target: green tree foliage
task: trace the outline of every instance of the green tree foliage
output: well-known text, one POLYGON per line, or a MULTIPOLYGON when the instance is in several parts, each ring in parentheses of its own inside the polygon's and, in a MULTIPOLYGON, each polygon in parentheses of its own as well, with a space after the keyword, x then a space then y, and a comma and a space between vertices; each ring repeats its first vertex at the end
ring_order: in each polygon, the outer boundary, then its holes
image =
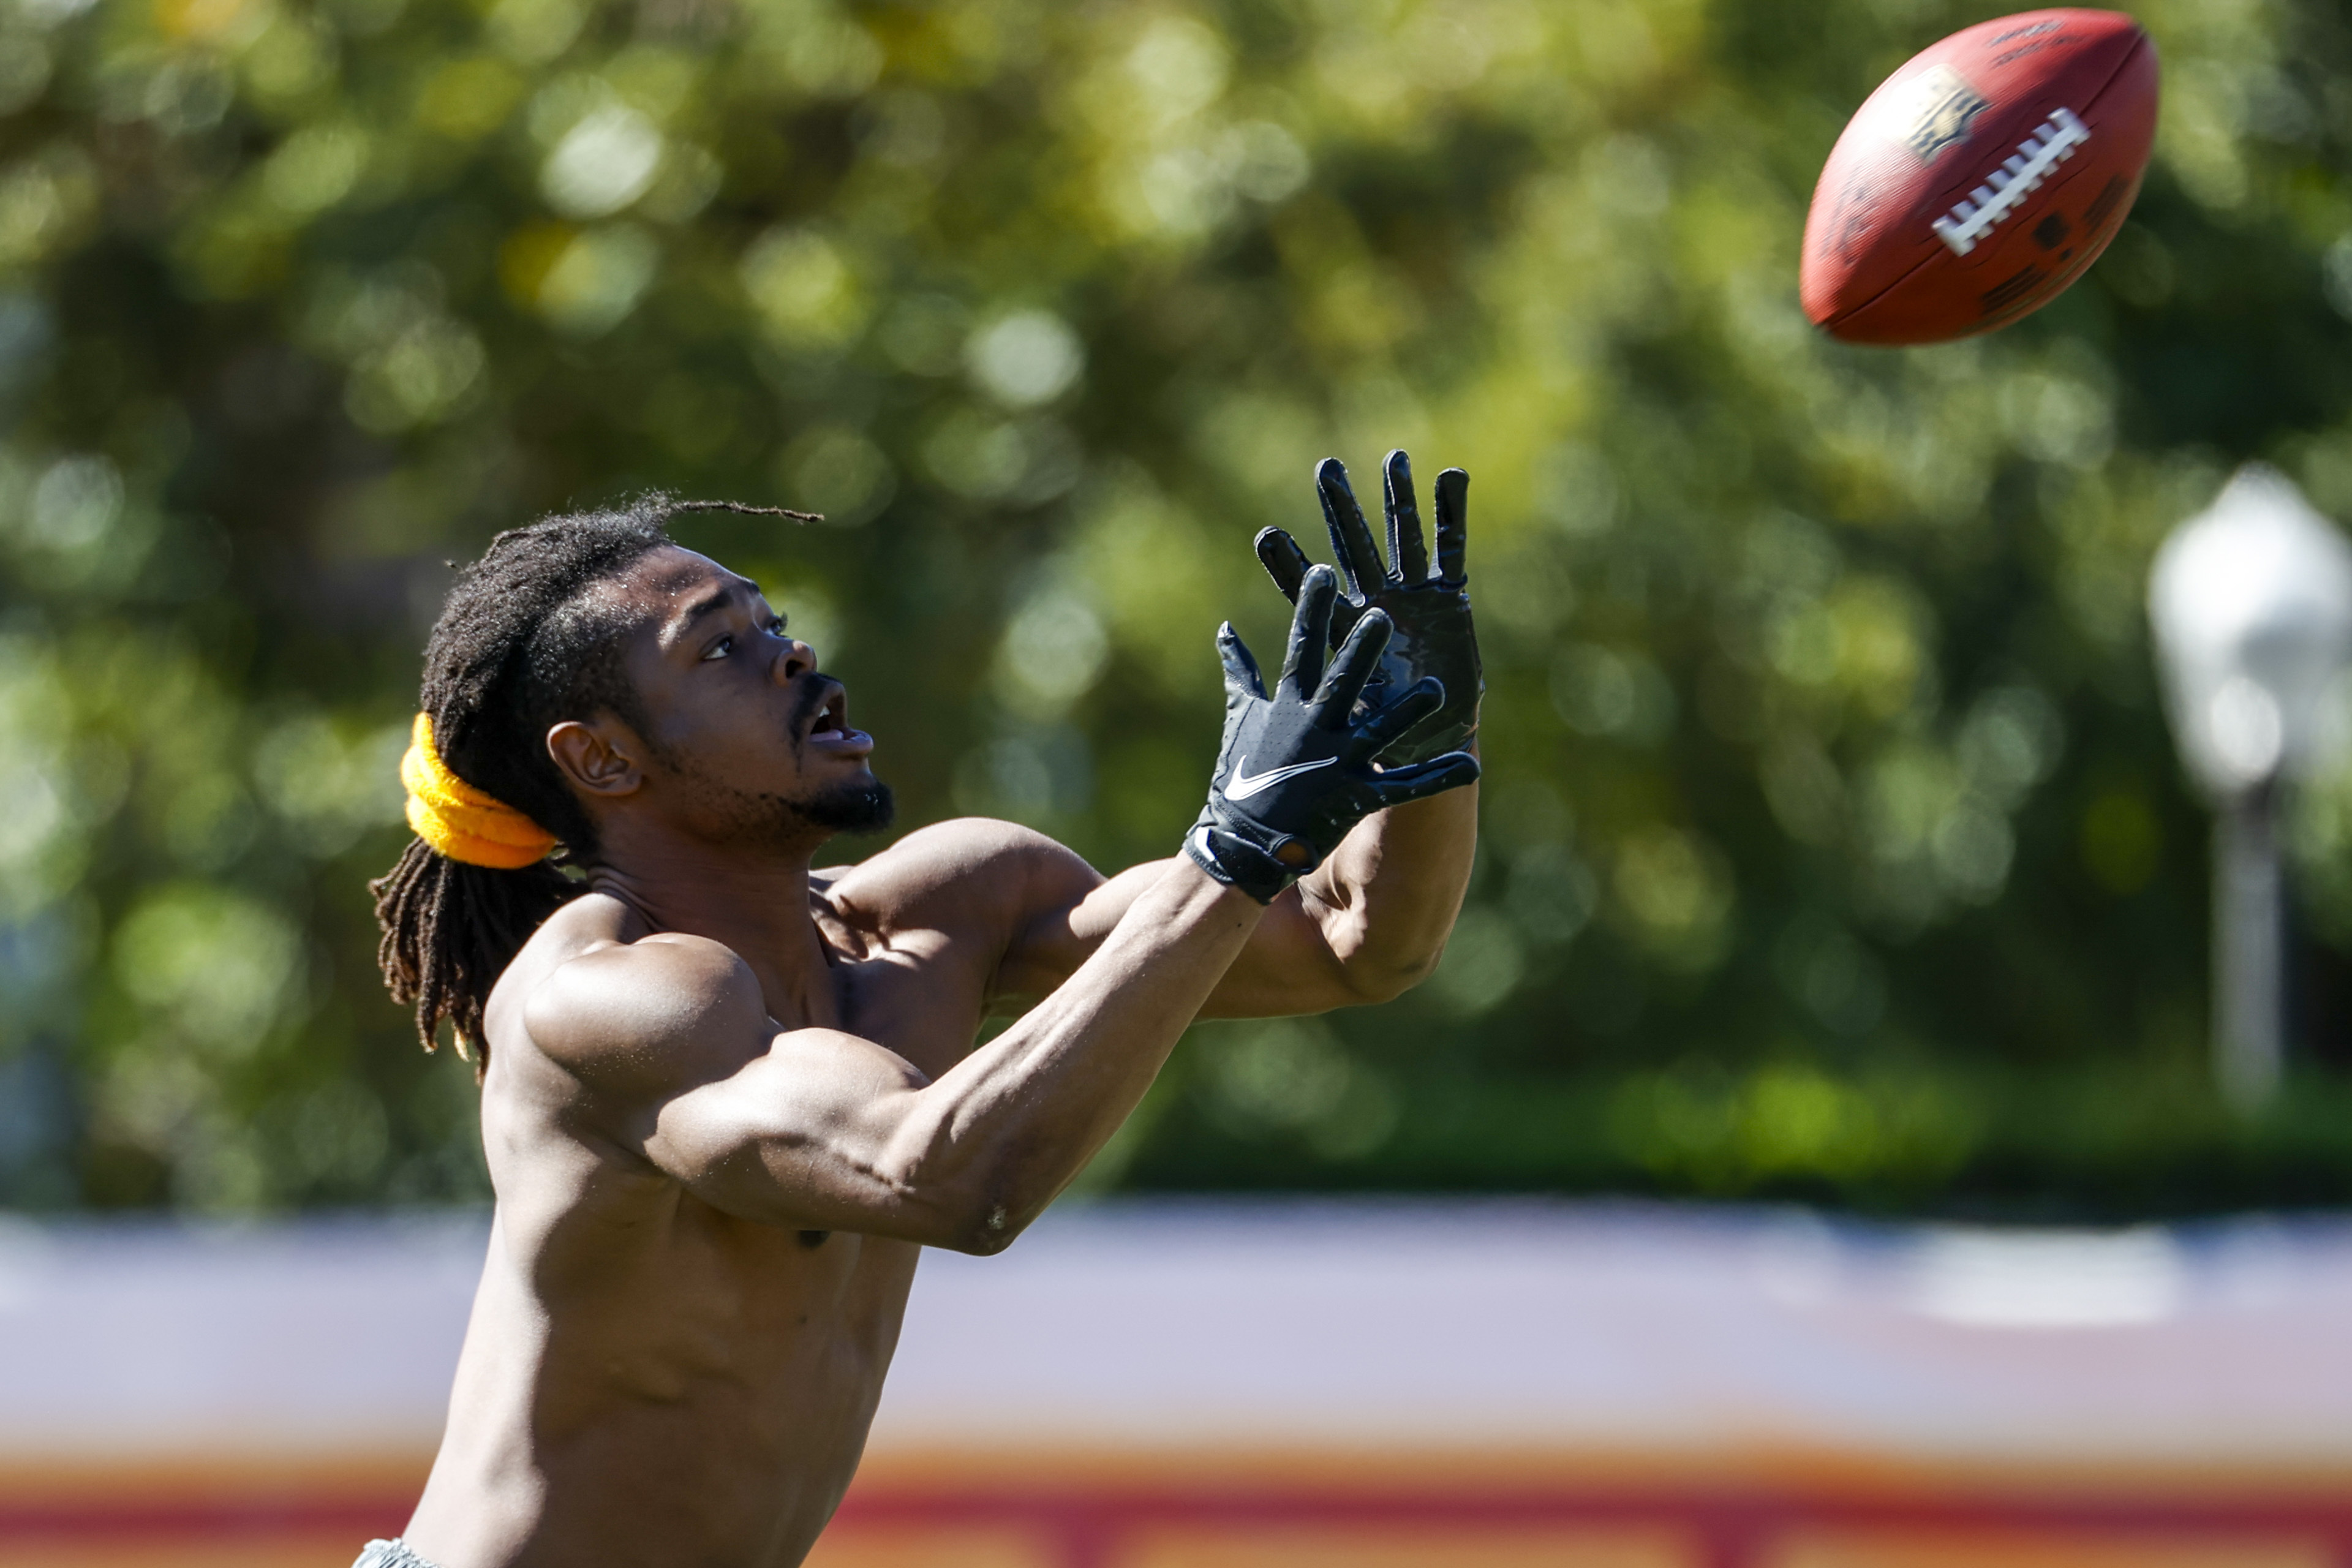
MULTIPOLYGON (((851 689, 913 822, 972 810, 1038 823, 1108 866, 1171 851, 1195 808, 1216 732, 1216 620, 1272 637, 1281 609, 1248 550, 1265 522, 1314 531, 1309 465, 1337 452, 1365 472, 1390 446, 1472 470, 1473 571, 1488 658, 1486 832, 1470 907, 1436 978, 1402 1004, 1318 1020, 1202 1028, 1094 1179, 1143 1185, 1486 1186, 1786 1194, 1981 1213, 2169 1209, 2352 1193, 2347 1094, 2315 1064, 2267 1123, 2233 1124, 2204 1081, 2202 820, 2180 788, 2154 700, 2139 598, 2154 544, 2245 455, 2277 460, 2336 512, 2352 511, 2352 98, 2343 24, 2310 0, 2153 0, 2140 10, 2167 62, 2165 116, 2147 193, 2112 254, 2060 303, 1995 338, 1918 352, 1857 352, 1813 334, 1792 298, 1811 178, 1850 109, 1904 57, 1989 8, 1891 0, 1790 7, 1748 0, 1200 0, 1200 4, 782 0, 0 0, 0 1194, 26 1205, 171 1204, 218 1210, 478 1194, 469 1074, 416 1052, 374 978, 363 883, 401 843, 394 763, 447 563, 536 512, 652 486, 824 510, 821 528, 698 517, 682 535, 761 577, 851 689)), ((2352 791, 2324 791, 2305 812, 2315 928, 2352 942, 2352 791)))

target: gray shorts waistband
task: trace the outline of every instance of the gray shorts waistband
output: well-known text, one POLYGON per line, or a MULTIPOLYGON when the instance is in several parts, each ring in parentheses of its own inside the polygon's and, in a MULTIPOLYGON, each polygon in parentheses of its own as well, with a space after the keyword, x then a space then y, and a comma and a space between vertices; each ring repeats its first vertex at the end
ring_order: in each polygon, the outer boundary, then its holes
POLYGON ((436 1568, 436 1564, 408 1548, 404 1542, 396 1540, 373 1540, 364 1547, 352 1568, 436 1568))

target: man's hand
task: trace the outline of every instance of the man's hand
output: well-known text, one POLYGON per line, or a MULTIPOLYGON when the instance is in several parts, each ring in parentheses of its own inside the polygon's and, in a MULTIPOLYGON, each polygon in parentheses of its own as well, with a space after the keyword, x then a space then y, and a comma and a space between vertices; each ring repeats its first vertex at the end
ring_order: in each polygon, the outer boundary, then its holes
POLYGON ((1475 757, 1460 752, 1381 773, 1372 759, 1445 704, 1443 683, 1428 677, 1374 698, 1365 689, 1391 637, 1391 620, 1383 610, 1360 611, 1326 673, 1326 654, 1339 591, 1330 569, 1318 565, 1302 573, 1285 665, 1270 696, 1255 660, 1229 623, 1221 627, 1216 643, 1224 669, 1227 708, 1223 743, 1206 806, 1185 841, 1186 854, 1209 875, 1268 904, 1295 879, 1315 869, 1358 822, 1374 812, 1471 783, 1480 773, 1475 757))
MULTIPOLYGON (((1483 679, 1465 574, 1466 472, 1452 468, 1438 475, 1435 489, 1437 557, 1433 574, 1426 551, 1408 456, 1397 449, 1384 460, 1384 506, 1391 565, 1386 567, 1340 461, 1328 458, 1317 468, 1317 484, 1332 545, 1349 592, 1337 605, 1330 632, 1335 640, 1351 633, 1369 611, 1383 611, 1394 629, 1363 698, 1376 708, 1429 677, 1441 682, 1446 698, 1435 713, 1388 750, 1390 763, 1420 763, 1466 746, 1476 732, 1483 679)), ((1290 535, 1281 528, 1267 528, 1255 540, 1256 553, 1279 588, 1297 605, 1309 560, 1290 535)))

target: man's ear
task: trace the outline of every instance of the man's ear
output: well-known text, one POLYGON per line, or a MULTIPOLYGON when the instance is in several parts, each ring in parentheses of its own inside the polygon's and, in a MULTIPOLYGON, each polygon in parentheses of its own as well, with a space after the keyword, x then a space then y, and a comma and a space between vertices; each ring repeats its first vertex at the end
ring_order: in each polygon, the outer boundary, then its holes
POLYGON ((608 715, 588 723, 570 720, 551 727, 546 738, 548 751, 558 770, 578 789, 587 795, 617 798, 636 793, 645 781, 638 759, 644 745, 626 727, 608 715))

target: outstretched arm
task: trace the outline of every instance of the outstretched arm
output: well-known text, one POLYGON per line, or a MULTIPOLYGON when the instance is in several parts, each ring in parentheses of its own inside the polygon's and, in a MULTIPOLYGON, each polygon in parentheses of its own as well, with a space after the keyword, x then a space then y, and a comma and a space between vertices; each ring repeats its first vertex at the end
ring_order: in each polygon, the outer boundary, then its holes
POLYGON ((1258 921, 1260 906, 1186 863, 1170 864, 1070 981, 1015 1025, 932 1081, 883 1046, 836 1030, 773 1030, 756 979, 736 953, 707 939, 665 935, 593 951, 562 966, 529 999, 524 1021, 534 1040, 587 1089, 590 1121, 615 1144, 647 1162, 722 1212, 781 1226, 849 1230, 977 1253, 999 1251, 1038 1215, 1135 1107, 1192 1015, 1258 921))
MULTIPOLYGON (((1202 1017, 1257 1017, 1307 1014, 1391 999, 1425 978, 1442 954, 1465 895, 1475 854, 1477 792, 1475 784, 1381 813, 1357 826, 1322 867, 1277 898, 1200 1011, 1202 1017)), ((1104 881, 1069 855, 1059 879, 1071 900, 1039 913, 1008 961, 1000 984, 1008 994, 1034 996, 1048 992, 1118 926, 1171 862, 1145 862, 1104 881)))
POLYGON ((587 1124, 725 1212, 782 1225, 846 1229, 985 1253, 1002 1248, 1045 1206, 1131 1110, 1278 890, 1327 858, 1364 816, 1437 792, 1475 773, 1466 757, 1380 773, 1370 760, 1439 703, 1433 683, 1359 710, 1358 702, 1390 633, 1385 616, 1365 616, 1326 668, 1335 582, 1318 567, 1302 587, 1282 675, 1271 692, 1230 626, 1218 637, 1229 692, 1225 744, 1184 858, 1161 866, 1068 977, 1017 1024, 932 1080, 878 1044, 831 1028, 773 1032, 757 979, 736 953, 707 938, 666 934, 592 949, 557 968, 526 1000, 523 1023, 533 1042, 585 1089, 587 1124))
MULTIPOLYGON (((1257 1016, 1307 1013, 1391 998, 1424 977, 1437 962, 1459 910, 1475 856, 1477 801, 1475 788, 1462 788, 1366 818, 1318 869, 1279 898, 1202 1010, 1211 1016, 1257 1016)), ((1335 602, 1331 634, 1337 641, 1375 609, 1393 625, 1364 700, 1377 703, 1430 679, 1443 686, 1443 704, 1381 753, 1383 764, 1416 765, 1475 745, 1483 680, 1467 593, 1465 563, 1467 475, 1449 468, 1435 485, 1436 551, 1433 563, 1424 541, 1409 459, 1398 450, 1382 466, 1389 560, 1385 563, 1339 462, 1326 459, 1316 471, 1318 496, 1347 590, 1335 602)), ((1076 968, 1160 875, 1160 862, 1137 867, 1106 882, 1068 855, 1002 973, 1005 992, 1041 995, 1076 968)), ((1257 552, 1277 585, 1296 605, 1311 568, 1289 534, 1269 528, 1257 540, 1257 552)))

